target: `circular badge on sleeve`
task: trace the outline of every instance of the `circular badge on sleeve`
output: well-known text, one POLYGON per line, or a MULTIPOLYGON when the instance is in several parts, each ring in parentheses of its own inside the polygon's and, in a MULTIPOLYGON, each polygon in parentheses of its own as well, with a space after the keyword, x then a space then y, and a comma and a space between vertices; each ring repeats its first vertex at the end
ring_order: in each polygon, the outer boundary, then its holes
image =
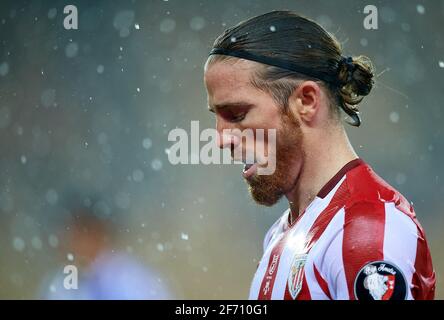
POLYGON ((407 296, 407 284, 404 276, 400 269, 392 263, 385 261, 375 261, 367 264, 359 271, 354 284, 354 292, 357 300, 405 300, 407 296))

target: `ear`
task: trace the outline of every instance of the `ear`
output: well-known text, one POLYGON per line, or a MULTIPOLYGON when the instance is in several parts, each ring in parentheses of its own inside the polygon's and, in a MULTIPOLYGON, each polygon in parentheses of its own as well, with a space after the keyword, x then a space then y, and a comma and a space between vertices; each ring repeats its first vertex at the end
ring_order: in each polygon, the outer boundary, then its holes
POLYGON ((299 119, 303 122, 309 125, 313 123, 319 113, 320 105, 321 98, 322 94, 320 86, 314 81, 304 81, 295 89, 290 97, 289 101, 289 105, 290 109, 294 114, 299 119))

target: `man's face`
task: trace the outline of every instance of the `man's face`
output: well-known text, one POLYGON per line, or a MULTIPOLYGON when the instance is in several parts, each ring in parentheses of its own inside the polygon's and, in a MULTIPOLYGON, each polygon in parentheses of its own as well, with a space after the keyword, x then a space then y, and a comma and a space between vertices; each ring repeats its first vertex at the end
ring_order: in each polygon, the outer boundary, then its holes
POLYGON ((303 158, 302 135, 298 121, 290 112, 284 111, 283 107, 278 105, 270 94, 253 86, 250 80, 259 64, 250 61, 237 59, 210 64, 205 71, 204 79, 207 90, 209 110, 216 114, 216 127, 218 134, 218 143, 220 148, 230 148, 233 158, 243 161, 247 160, 247 154, 254 154, 254 163, 245 164, 243 176, 248 184, 251 195, 257 203, 269 206, 273 205, 284 195, 292 190, 297 182, 303 158), (275 171, 270 175, 260 175, 257 169, 270 165, 269 161, 275 159, 275 171), (240 133, 248 129, 253 132, 253 140, 243 139, 240 133), (276 137, 275 141, 269 137, 269 129, 275 129, 276 137), (263 129, 265 134, 262 138, 256 129, 263 129), (226 133, 228 129, 231 133, 226 133))

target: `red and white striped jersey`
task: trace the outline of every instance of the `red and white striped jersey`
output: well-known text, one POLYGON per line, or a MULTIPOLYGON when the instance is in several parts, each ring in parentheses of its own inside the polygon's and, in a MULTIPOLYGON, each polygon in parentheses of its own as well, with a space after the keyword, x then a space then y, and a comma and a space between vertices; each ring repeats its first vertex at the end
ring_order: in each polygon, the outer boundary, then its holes
POLYGON ((289 224, 290 209, 286 211, 267 233, 264 240, 264 253, 252 282, 249 299, 287 299, 294 300, 357 299, 366 300, 415 299, 434 299, 435 275, 429 250, 423 229, 416 219, 413 208, 403 196, 384 181, 361 159, 355 159, 343 167, 322 189, 311 203, 292 225, 289 224))

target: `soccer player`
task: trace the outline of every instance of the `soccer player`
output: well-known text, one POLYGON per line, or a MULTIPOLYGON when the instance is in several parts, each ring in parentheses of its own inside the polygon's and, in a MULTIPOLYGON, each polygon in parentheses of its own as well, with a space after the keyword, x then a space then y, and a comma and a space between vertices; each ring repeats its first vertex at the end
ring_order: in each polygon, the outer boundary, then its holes
POLYGON ((250 19, 228 29, 216 39, 205 66, 204 79, 208 95, 209 110, 215 113, 219 148, 230 148, 232 152, 241 148, 242 162, 256 144, 264 145, 264 150, 275 150, 275 169, 273 174, 259 174, 259 168, 267 164, 255 153, 255 163, 245 163, 243 174, 253 198, 259 204, 272 206, 284 195, 289 203, 289 208, 271 227, 265 237, 263 245, 264 251, 251 285, 249 299, 354 299, 365 300, 434 299, 435 275, 425 234, 417 220, 413 208, 401 194, 379 177, 365 161, 359 158, 350 143, 341 121, 341 110, 347 113, 350 125, 359 126, 361 121, 357 104, 372 90, 374 73, 371 61, 365 56, 349 57, 343 56, 341 47, 335 37, 311 20, 289 11, 274 11, 250 19), (239 133, 246 129, 276 129, 275 143, 266 135, 260 140, 256 134, 253 144, 244 143, 239 133))

